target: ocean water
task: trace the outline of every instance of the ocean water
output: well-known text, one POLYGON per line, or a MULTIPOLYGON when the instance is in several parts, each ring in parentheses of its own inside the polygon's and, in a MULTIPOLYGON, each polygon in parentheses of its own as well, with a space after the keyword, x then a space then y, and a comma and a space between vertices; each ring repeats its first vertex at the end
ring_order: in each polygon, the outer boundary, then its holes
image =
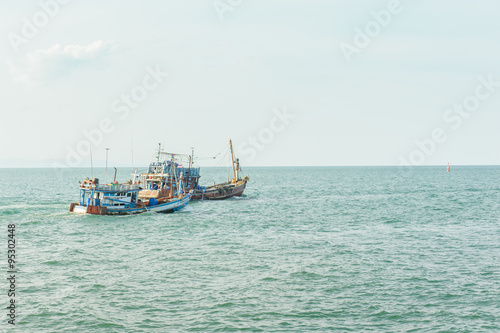
MULTIPOLYGON (((216 202, 192 202, 182 211, 171 214, 148 213, 121 217, 74 215, 68 213, 69 204, 78 198, 77 182, 90 174, 89 169, 0 169, 0 219, 4 234, 3 252, 7 253, 7 224, 16 223, 16 329, 20 332, 247 332, 500 332, 500 167, 454 167, 447 173, 445 167, 420 167, 407 170, 388 167, 245 168, 251 177, 245 197, 216 202)), ((4 272, 0 286, 3 303, 8 306, 7 258, 4 254, 1 266, 4 272)), ((0 328, 10 328, 5 307, 0 328)), ((129 170, 120 169, 119 175, 129 174, 129 170)))

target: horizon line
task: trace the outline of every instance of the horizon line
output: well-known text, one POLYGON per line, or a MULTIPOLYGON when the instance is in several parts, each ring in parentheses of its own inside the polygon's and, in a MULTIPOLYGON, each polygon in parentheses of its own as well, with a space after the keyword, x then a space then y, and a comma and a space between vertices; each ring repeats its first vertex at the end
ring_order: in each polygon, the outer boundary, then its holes
MULTIPOLYGON (((241 168, 245 168, 282 167, 438 167, 447 166, 447 164, 418 165, 398 165, 392 164, 390 165, 260 165, 244 166, 241 168)), ((64 167, 42 166, 11 166, 7 167, 3 166, 0 166, 0 169, 69 169, 84 169, 91 168, 87 166, 75 167, 64 167)), ((496 167, 500 166, 495 164, 457 164, 452 166, 456 167, 473 166, 485 166, 496 167)), ((202 168, 226 168, 229 166, 196 166, 202 168)), ((133 166, 119 166, 116 168, 138 168, 133 166)), ((105 168, 105 166, 94 166, 94 168, 105 168)), ((113 166, 107 168, 115 168, 113 166)))

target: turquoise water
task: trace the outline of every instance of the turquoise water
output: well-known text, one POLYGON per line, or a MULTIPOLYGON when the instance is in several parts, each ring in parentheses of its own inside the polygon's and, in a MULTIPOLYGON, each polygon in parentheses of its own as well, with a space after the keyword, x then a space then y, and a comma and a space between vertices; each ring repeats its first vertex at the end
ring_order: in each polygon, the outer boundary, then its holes
MULTIPOLYGON (((16 223, 17 253, 17 330, 24 332, 169 332, 185 331, 206 332, 305 332, 314 331, 363 332, 500 332, 500 167, 454 167, 448 174, 445 167, 421 167, 405 172, 395 167, 369 167, 333 168, 245 168, 251 177, 244 198, 215 202, 192 202, 185 210, 172 214, 149 213, 123 217, 81 216, 68 213, 69 204, 78 198, 77 182, 90 174, 87 169, 62 170, 38 169, 0 169, 0 215, 6 240, 8 223, 16 223)), ((8 280, 2 278, 2 300, 7 307, 8 280)), ((1 328, 8 327, 5 308, 1 328)), ((1 265, 7 278, 5 255, 1 265)), ((126 174, 130 170, 120 169, 119 174, 126 174)))

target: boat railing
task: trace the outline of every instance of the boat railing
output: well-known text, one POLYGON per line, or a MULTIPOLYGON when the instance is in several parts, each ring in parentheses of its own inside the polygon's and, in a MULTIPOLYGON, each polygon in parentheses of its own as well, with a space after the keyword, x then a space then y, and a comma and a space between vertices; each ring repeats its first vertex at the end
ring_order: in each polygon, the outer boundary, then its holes
POLYGON ((100 191, 124 192, 135 190, 140 190, 140 185, 134 184, 131 185, 127 184, 98 184, 100 185, 96 185, 95 190, 100 191))

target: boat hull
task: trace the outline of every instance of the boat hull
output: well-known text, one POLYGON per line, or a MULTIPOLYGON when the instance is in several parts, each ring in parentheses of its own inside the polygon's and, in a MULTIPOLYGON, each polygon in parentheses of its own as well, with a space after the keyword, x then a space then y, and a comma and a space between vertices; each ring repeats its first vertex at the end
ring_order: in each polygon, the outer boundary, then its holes
POLYGON ((191 195, 187 195, 182 198, 171 199, 167 202, 161 202, 156 205, 150 206, 140 206, 128 208, 117 208, 102 206, 84 206, 76 204, 71 204, 70 208, 70 212, 78 214, 108 215, 130 215, 143 213, 148 211, 160 213, 169 213, 180 210, 186 206, 189 202, 191 198, 191 195))
POLYGON ((242 196, 246 187, 247 181, 243 181, 239 184, 233 185, 235 184, 226 183, 208 187, 207 189, 194 191, 193 196, 193 200, 222 200, 237 196, 238 197, 242 196))
POLYGON ((187 196, 170 202, 165 203, 161 203, 157 205, 153 206, 149 206, 145 208, 147 211, 151 211, 159 213, 171 213, 175 211, 177 211, 183 208, 187 205, 191 198, 191 194, 187 196))

